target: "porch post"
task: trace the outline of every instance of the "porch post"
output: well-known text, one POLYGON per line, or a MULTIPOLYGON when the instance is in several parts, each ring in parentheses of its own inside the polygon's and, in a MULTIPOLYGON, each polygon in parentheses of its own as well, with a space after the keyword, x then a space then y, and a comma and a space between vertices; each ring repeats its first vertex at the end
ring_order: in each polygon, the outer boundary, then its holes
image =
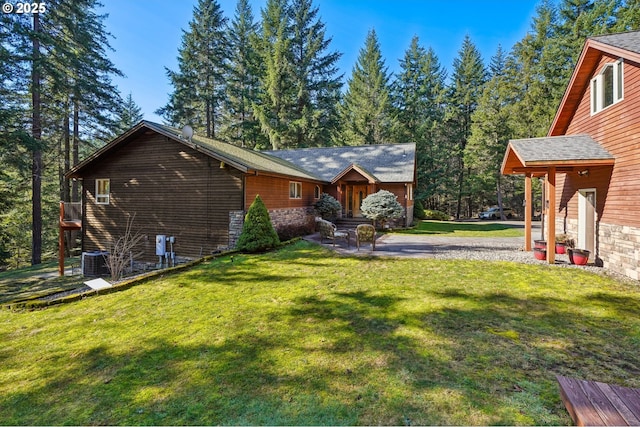
POLYGON ((525 174, 525 251, 531 251, 532 229, 532 181, 532 177, 530 173, 525 174))
POLYGON ((549 264, 555 264, 555 230, 556 226, 555 222, 556 210, 556 166, 551 166, 548 170, 547 189, 548 207, 547 240, 547 260, 549 264))
POLYGON ((64 254, 65 256, 64 245, 65 240, 64 237, 64 229, 62 223, 64 219, 64 202, 61 201, 60 204, 59 230, 59 259, 58 268, 59 276, 64 276, 64 254))

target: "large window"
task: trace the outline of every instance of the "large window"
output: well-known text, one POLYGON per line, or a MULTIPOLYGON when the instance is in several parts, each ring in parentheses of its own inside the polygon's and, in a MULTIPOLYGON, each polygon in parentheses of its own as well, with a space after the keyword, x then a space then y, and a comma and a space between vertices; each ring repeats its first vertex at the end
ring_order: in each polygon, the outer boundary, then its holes
POLYGON ((302 184, 299 182, 290 182, 289 185, 289 189, 290 193, 289 198, 296 199, 298 199, 302 198, 302 184))
POLYGON ((591 82, 591 113, 595 114, 604 109, 622 100, 623 98, 623 61, 621 59, 613 63, 609 63, 604 66, 598 75, 593 78, 591 82))
POLYGON ((103 204, 108 205, 110 202, 110 179, 96 179, 96 204, 103 204))

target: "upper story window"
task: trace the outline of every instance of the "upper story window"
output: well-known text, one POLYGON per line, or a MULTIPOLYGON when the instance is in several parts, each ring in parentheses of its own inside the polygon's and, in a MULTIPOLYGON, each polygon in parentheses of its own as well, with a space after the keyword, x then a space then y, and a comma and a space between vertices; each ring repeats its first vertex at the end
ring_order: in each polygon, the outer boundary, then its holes
POLYGON ((296 199, 298 199, 302 198, 302 183, 300 182, 290 182, 289 185, 289 189, 290 193, 289 198, 296 199))
POLYGON ((95 199, 97 204, 101 204, 108 205, 110 202, 110 179, 96 179, 96 192, 95 199))
POLYGON ((319 199, 321 194, 321 189, 319 185, 316 185, 314 191, 314 199, 319 199))
POLYGON ((623 98, 623 60, 621 59, 613 63, 609 63, 604 66, 598 75, 591 80, 591 114, 595 114, 604 109, 622 100, 623 98))

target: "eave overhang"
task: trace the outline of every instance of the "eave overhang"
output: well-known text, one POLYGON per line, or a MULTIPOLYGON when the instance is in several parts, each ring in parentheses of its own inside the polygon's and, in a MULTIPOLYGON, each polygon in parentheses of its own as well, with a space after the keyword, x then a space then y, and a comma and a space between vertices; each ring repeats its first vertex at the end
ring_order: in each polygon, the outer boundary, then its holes
POLYGON ((338 174, 332 179, 331 184, 335 184, 351 171, 355 171, 367 180, 369 184, 374 184, 380 182, 374 175, 365 169, 361 166, 355 163, 351 163, 351 164, 338 174))

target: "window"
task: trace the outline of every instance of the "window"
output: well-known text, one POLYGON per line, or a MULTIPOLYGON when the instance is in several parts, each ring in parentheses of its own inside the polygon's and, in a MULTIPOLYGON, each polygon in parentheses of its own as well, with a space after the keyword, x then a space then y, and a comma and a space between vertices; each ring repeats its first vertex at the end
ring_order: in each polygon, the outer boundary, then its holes
POLYGON ((319 185, 316 185, 314 191, 314 197, 315 199, 319 199, 321 194, 321 190, 319 185))
POLYGON ((101 204, 108 205, 110 201, 110 179, 96 179, 96 203, 101 204))
POLYGON ((407 196, 408 200, 413 200, 413 185, 411 184, 407 184, 407 196))
POLYGON ((604 66, 598 75, 593 78, 591 82, 591 113, 595 114, 604 109, 622 100, 623 98, 623 61, 621 59, 613 63, 609 63, 604 66))
POLYGON ((290 195, 289 193, 289 198, 295 199, 299 199, 303 196, 301 195, 302 191, 302 184, 299 182, 290 182, 289 185, 289 189, 290 195))

